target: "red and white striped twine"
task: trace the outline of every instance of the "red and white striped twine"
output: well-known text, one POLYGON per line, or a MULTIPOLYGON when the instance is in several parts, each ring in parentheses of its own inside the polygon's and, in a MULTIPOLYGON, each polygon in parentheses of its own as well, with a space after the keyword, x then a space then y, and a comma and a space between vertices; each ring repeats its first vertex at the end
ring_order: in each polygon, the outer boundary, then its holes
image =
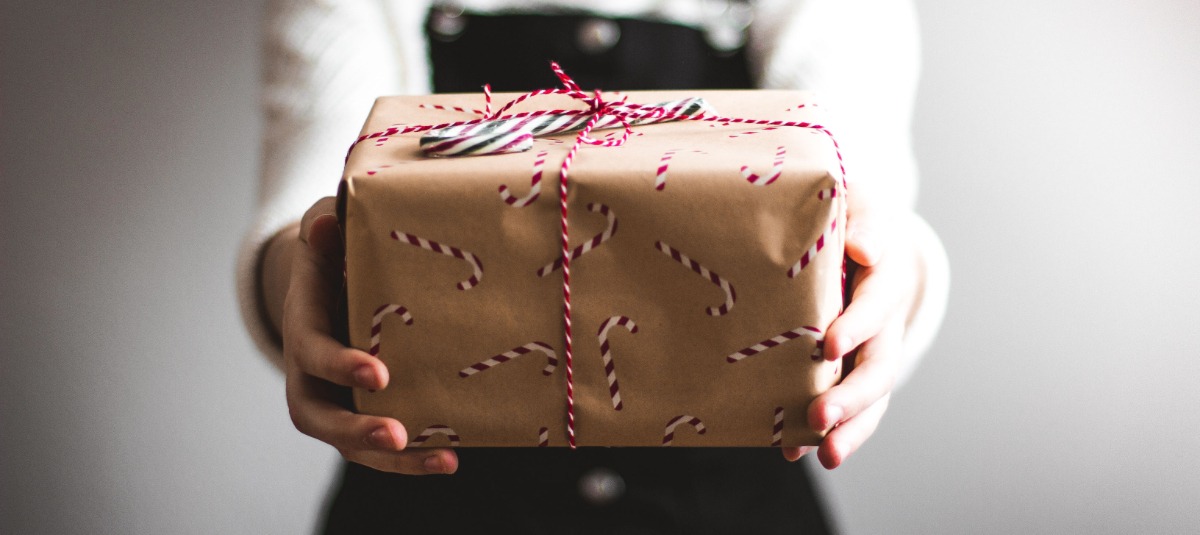
POLYGON ((388 315, 393 313, 400 316, 406 326, 413 324, 413 319, 405 307, 394 304, 384 304, 376 309, 372 319, 370 345, 368 352, 371 356, 376 356, 380 353, 382 325, 384 318, 388 315))
POLYGON ((539 430, 539 438, 538 447, 549 447, 549 429, 545 427, 541 427, 539 430))
POLYGON ((480 260, 473 254, 452 246, 448 246, 404 232, 396 230, 391 233, 391 237, 398 241, 410 244, 431 251, 463 260, 469 263, 473 269, 473 273, 468 279, 457 284, 459 290, 467 290, 478 284, 482 278, 483 268, 480 260))
MULTIPOLYGON (((830 138, 836 153, 843 182, 845 181, 845 171, 839 143, 825 125, 806 121, 763 120, 720 116, 706 111, 691 113, 681 113, 660 107, 639 105, 625 102, 611 103, 603 101, 599 95, 590 96, 582 91, 561 69, 557 64, 552 62, 550 67, 564 84, 564 89, 543 89, 523 94, 506 104, 497 111, 475 119, 430 125, 395 125, 383 130, 362 135, 348 148, 346 160, 357 145, 365 141, 403 134, 474 125, 499 119, 509 119, 549 115, 575 115, 618 119, 621 123, 646 119, 703 121, 725 124, 744 124, 777 127, 792 127, 809 129, 823 133, 830 138), (588 104, 588 109, 582 110, 542 110, 504 115, 509 109, 533 97, 554 94, 566 95, 588 104)), ((622 144, 629 134, 618 139, 600 142, 590 138, 582 130, 577 134, 575 145, 590 144, 613 146, 622 144)))
MULTIPOLYGON (((607 225, 606 229, 571 251, 568 256, 573 260, 592 250, 610 239, 616 232, 618 222, 615 215, 606 205, 595 203, 590 203, 586 206, 589 211, 602 214, 607 218, 607 225)), ((561 268, 565 257, 561 257, 538 269, 537 276, 543 277, 561 268)))
POLYGON ((823 248, 829 236, 835 232, 837 227, 837 219, 834 219, 831 224, 828 230, 819 235, 815 242, 787 272, 788 278, 795 278, 816 256, 823 248))
POLYGON ((484 111, 472 109, 468 109, 456 106, 448 106, 432 104, 421 104, 417 107, 428 109, 433 109, 441 111, 451 111, 465 113, 469 113, 477 115, 485 115, 484 111))
MULTIPOLYGON (((845 168, 839 144, 830 130, 821 124, 804 121, 788 121, 722 117, 706 111, 684 113, 655 106, 646 106, 624 102, 605 102, 598 90, 589 96, 553 61, 551 68, 562 84, 563 89, 542 89, 523 94, 493 112, 491 107, 490 88, 485 87, 485 97, 488 104, 483 117, 470 120, 434 125, 396 125, 380 131, 362 135, 347 150, 346 161, 357 145, 365 141, 414 132, 424 132, 458 126, 475 125, 494 120, 556 114, 588 116, 588 120, 579 131, 560 168, 560 189, 561 262, 563 274, 563 300, 564 350, 567 381, 567 429, 569 444, 573 449, 576 445, 570 291, 570 264, 572 251, 569 245, 567 191, 569 170, 579 149, 585 144, 611 147, 622 145, 631 134, 630 122, 641 120, 688 120, 763 126, 803 128, 821 132, 829 137, 837 156, 843 189, 845 188, 845 168), (504 115, 508 110, 524 101, 537 96, 553 94, 565 95, 583 102, 588 108, 584 110, 550 110, 504 115), (618 138, 598 141, 589 135, 601 119, 613 119, 624 128, 624 134, 618 138)), ((476 280, 481 274, 481 267, 476 265, 476 280)))
POLYGON ((611 350, 608 339, 608 331, 615 326, 623 326, 631 333, 637 334, 639 328, 631 319, 625 316, 612 316, 602 323, 597 334, 602 360, 606 375, 610 396, 614 410, 621 410, 623 406, 619 390, 619 384, 615 372, 614 362, 611 355, 611 350))
POLYGON ((558 361, 557 356, 553 349, 544 342, 535 341, 497 355, 463 369, 459 373, 460 377, 465 378, 486 370, 525 354, 535 351, 540 351, 548 357, 548 365, 542 370, 543 375, 550 376, 557 367, 558 361))
POLYGON ((531 179, 531 186, 529 192, 526 196, 518 198, 511 194, 507 185, 501 184, 498 189, 500 196, 505 203, 511 206, 518 208, 526 206, 532 203, 539 197, 541 188, 541 181, 543 173, 543 167, 548 151, 543 150, 536 154, 533 166, 533 171, 531 179))
POLYGON ((671 246, 661 241, 656 241, 655 245, 657 249, 719 287, 725 294, 725 303, 715 307, 707 307, 707 313, 712 316, 720 316, 728 313, 732 308, 736 300, 736 293, 733 286, 725 279, 671 246))
MULTIPOLYGON (((588 114, 523 112, 508 117, 479 123, 454 126, 429 132, 420 139, 420 150, 428 156, 467 156, 526 151, 532 147, 533 137, 553 135, 578 130, 587 123, 590 118, 588 114)), ((703 99, 689 98, 656 104, 655 107, 663 109, 666 113, 683 114, 711 111, 703 99)), ((649 123, 676 119, 664 119, 655 114, 630 119, 624 123, 619 115, 607 115, 599 120, 592 129, 622 127, 649 123)), ((611 132, 604 134, 607 141, 617 134, 611 132)), ((620 108, 624 103, 615 103, 615 107, 620 108)))
POLYGON ((410 441, 410 445, 422 445, 434 435, 444 435, 448 437, 450 447, 456 447, 460 445, 460 437, 453 429, 448 426, 439 424, 435 424, 428 427, 410 441))
POLYGON ((664 434, 662 442, 662 446, 671 446, 673 442, 674 432, 677 426, 683 422, 691 426, 701 435, 706 434, 707 429, 699 418, 685 414, 671 418, 667 423, 664 429, 664 434))
POLYGON ((819 343, 823 340, 823 335, 821 330, 815 327, 809 326, 802 326, 757 343, 751 346, 747 347, 727 356, 727 362, 731 363, 735 363, 754 355, 792 340, 805 336, 812 338, 819 343))

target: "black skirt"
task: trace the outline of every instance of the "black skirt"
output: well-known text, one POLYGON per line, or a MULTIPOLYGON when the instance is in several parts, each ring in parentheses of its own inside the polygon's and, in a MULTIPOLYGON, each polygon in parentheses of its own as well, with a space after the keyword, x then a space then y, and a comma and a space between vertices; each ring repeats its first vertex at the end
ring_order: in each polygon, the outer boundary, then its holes
MULTIPOLYGON (((569 449, 459 448, 460 468, 455 475, 407 476, 384 473, 346 462, 324 520, 325 533, 468 533, 509 532, 527 534, 756 533, 829 533, 832 528, 803 463, 788 463, 774 448, 593 448, 569 449)), ((749 88, 751 84, 743 47, 718 52, 701 31, 681 26, 637 20, 596 19, 580 14, 562 14, 486 16, 434 10, 427 22, 435 92, 476 92, 487 82, 497 91, 522 91, 559 86, 547 63, 555 59, 584 89, 676 89, 749 88)))

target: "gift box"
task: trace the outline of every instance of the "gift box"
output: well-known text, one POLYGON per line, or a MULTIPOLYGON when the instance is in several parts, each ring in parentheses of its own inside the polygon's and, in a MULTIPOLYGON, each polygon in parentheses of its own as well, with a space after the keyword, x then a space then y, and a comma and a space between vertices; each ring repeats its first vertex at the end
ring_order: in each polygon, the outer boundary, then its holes
MULTIPOLYGON (((620 146, 582 145, 570 164, 567 199, 570 243, 570 290, 573 375, 567 381, 558 176, 576 133, 537 137, 524 152, 462 157, 431 158, 420 150, 421 133, 393 134, 409 126, 475 120, 484 103, 481 95, 428 95, 379 98, 348 158, 339 194, 339 209, 345 235, 349 343, 378 356, 389 367, 390 384, 380 391, 355 390, 353 399, 360 412, 395 417, 408 428, 410 446, 567 446, 571 427, 579 446, 789 446, 817 444, 822 437, 806 424, 807 405, 841 378, 841 362, 820 359, 822 334, 843 308, 845 193, 835 143, 823 128, 688 120, 638 125, 620 146)), ((702 97, 721 117, 813 122, 817 118, 806 93, 786 91, 647 91, 604 95, 636 104, 702 97)), ((559 94, 528 99, 506 113, 585 108, 577 100, 559 94)), ((625 136, 620 127, 591 131, 591 138, 615 140, 625 136)), ((495 95, 503 102, 517 95, 495 95)))

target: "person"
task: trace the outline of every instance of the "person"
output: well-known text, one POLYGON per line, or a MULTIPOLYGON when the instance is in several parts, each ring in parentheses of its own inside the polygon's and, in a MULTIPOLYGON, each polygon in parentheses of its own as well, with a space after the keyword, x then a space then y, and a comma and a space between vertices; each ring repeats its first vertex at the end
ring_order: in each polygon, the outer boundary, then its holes
POLYGON ((826 358, 854 357, 853 372, 810 405, 809 425, 828 434, 816 451, 822 466, 839 467, 876 429, 894 389, 910 374, 940 325, 948 292, 948 264, 938 236, 913 211, 917 181, 909 129, 917 78, 919 50, 913 6, 906 0, 717 2, 705 0, 540 1, 470 0, 447 4, 424 1, 274 0, 268 3, 263 96, 266 119, 258 217, 243 242, 237 274, 243 317, 259 348, 284 371, 290 416, 299 430, 335 447, 348 462, 323 526, 327 532, 430 527, 441 529, 508 525, 529 532, 626 532, 829 531, 833 529, 802 465, 790 463, 813 448, 711 450, 613 449, 407 449, 408 429, 393 419, 358 414, 345 407, 345 387, 380 389, 389 383, 388 369, 378 359, 335 341, 331 313, 339 293, 341 245, 332 201, 345 149, 355 137, 375 96, 477 90, 486 82, 499 92, 556 86, 544 60, 557 59, 584 88, 798 88, 818 91, 848 163, 851 185, 847 230, 847 257, 860 266, 853 278, 851 305, 827 330, 826 358), (441 478, 413 478, 425 474, 456 474, 441 478))

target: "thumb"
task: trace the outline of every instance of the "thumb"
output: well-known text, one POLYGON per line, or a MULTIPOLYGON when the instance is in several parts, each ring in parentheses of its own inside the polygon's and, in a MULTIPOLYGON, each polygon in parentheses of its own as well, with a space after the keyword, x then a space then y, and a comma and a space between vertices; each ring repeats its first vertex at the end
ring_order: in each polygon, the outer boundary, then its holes
POLYGON ((849 203, 847 210, 846 254, 857 264, 869 267, 879 263, 885 252, 894 220, 888 216, 889 209, 880 204, 881 199, 869 193, 858 192, 858 195, 849 196, 849 203))
POLYGON ((314 252, 326 258, 336 258, 342 256, 343 248, 341 233, 336 216, 332 214, 322 214, 315 219, 310 226, 306 240, 314 252))
POLYGON ((877 232, 869 218, 859 217, 847 223, 848 228, 846 246, 846 254, 856 263, 863 266, 872 266, 878 263, 882 254, 882 247, 877 232))
POLYGON ((328 258, 341 256, 343 249, 342 239, 335 212, 336 200, 332 197, 325 197, 316 202, 306 212, 301 220, 300 235, 301 240, 307 243, 312 250, 321 256, 328 258))

